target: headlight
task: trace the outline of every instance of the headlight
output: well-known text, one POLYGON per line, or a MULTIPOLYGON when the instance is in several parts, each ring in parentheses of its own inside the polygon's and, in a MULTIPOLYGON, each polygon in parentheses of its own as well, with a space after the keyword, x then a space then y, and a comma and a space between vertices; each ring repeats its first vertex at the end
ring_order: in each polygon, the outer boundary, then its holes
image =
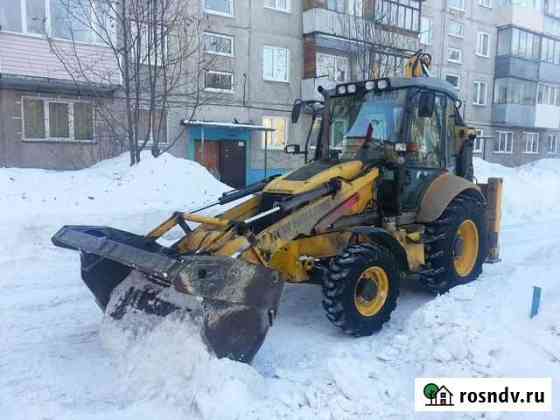
POLYGON ((346 86, 339 86, 337 89, 337 93, 340 95, 345 95, 347 91, 346 86))
POLYGON ((367 81, 365 84, 365 89, 368 91, 374 90, 375 88, 375 82, 373 81, 367 81))
POLYGON ((390 85, 389 80, 385 79, 381 79, 377 81, 377 89, 380 90, 384 90, 390 87, 390 85))
POLYGON ((356 93, 357 89, 357 86, 354 84, 352 84, 347 86, 347 91, 349 94, 353 94, 356 93))
POLYGON ((396 152, 405 152, 407 151, 407 147, 406 143, 396 143, 394 147, 396 152))

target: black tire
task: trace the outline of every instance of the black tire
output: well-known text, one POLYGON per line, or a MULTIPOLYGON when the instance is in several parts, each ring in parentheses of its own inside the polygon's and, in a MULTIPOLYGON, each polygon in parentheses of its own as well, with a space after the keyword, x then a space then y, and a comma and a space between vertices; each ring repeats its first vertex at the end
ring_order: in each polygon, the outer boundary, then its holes
POLYGON ((384 247, 374 244, 350 245, 343 253, 333 259, 324 277, 323 284, 323 305, 328 319, 347 334, 355 336, 368 336, 381 329, 383 324, 389 320, 392 312, 395 309, 399 293, 400 269, 394 256, 384 247), (385 273, 383 282, 385 293, 378 294, 379 286, 371 286, 368 279, 364 279, 363 275, 372 270, 380 274, 385 273), (363 302, 366 305, 372 303, 378 298, 377 306, 381 305, 379 309, 374 309, 375 313, 364 315, 357 306, 363 302), (361 294, 357 297, 359 287, 364 289, 363 283, 368 281, 369 292, 376 291, 371 300, 364 300, 361 294))
POLYGON ((426 248, 426 268, 422 274, 422 281, 427 288, 436 293, 443 293, 456 286, 469 283, 477 279, 482 271, 482 266, 488 255, 488 232, 486 216, 486 205, 482 198, 475 193, 463 193, 456 197, 440 217, 434 222, 427 225, 425 238, 426 248), (462 273, 458 271, 455 260, 460 259, 468 245, 458 246, 458 241, 463 240, 458 231, 461 226, 465 226, 469 221, 475 225, 478 236, 478 253, 476 257, 470 258, 471 262, 462 273))

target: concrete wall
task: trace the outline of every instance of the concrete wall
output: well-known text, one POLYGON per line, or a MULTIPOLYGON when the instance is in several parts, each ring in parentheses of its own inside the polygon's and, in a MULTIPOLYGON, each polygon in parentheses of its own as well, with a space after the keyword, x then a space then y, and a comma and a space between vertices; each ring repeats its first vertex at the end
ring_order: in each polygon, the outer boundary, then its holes
POLYGON ((433 55, 433 76, 445 80, 446 74, 458 75, 460 79, 460 96, 464 103, 465 119, 471 124, 483 127, 491 126, 491 107, 493 95, 493 84, 497 38, 497 32, 495 24, 495 9, 490 9, 479 6, 477 1, 465 1, 465 11, 458 11, 447 7, 447 0, 429 0, 423 4, 422 15, 432 19, 433 40, 432 45, 425 48, 433 55), (486 106, 473 105, 473 81, 482 81, 487 83, 488 88, 486 106), (488 58, 475 55, 478 31, 488 33, 490 37, 489 43, 490 47, 488 58), (464 36, 460 38, 448 35, 450 21, 456 21, 464 23, 464 36), (463 51, 463 60, 461 64, 452 63, 448 61, 448 47, 458 48, 463 51))
POLYGON ((23 126, 22 109, 22 97, 45 97, 63 100, 89 100, 89 98, 65 95, 45 95, 35 92, 29 92, 7 89, 0 89, 0 166, 13 167, 27 167, 51 169, 78 169, 90 166, 100 160, 113 156, 120 151, 111 140, 105 131, 102 122, 98 120, 95 129, 95 138, 94 142, 75 141, 71 142, 47 141, 31 141, 22 139, 23 126))

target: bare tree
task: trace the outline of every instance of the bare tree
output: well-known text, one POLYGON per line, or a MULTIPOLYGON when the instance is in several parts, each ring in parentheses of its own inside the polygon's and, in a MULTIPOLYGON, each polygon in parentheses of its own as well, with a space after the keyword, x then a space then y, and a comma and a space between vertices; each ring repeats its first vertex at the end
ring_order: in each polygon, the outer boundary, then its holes
POLYGON ((96 115, 108 129, 113 140, 120 148, 129 150, 131 166, 140 161, 140 152, 149 145, 154 156, 170 148, 181 137, 181 132, 166 144, 162 141, 167 137, 167 115, 172 108, 180 106, 186 118, 192 118, 200 105, 209 98, 202 95, 204 72, 209 64, 208 55, 204 54, 204 32, 207 23, 200 13, 198 0, 57 0, 52 8, 52 28, 46 32, 50 47, 73 80, 85 94, 96 99, 96 115), (106 99, 100 86, 115 86, 115 91, 111 100, 106 99))

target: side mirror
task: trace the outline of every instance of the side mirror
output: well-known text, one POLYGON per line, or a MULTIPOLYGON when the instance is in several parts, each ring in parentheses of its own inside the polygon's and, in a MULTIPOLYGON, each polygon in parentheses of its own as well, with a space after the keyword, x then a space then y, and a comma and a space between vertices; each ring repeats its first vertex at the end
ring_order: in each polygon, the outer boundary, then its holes
POLYGON ((285 153, 294 155, 301 154, 301 149, 299 144, 290 144, 285 146, 284 151, 285 153))
POLYGON ((296 99, 293 106, 291 116, 292 123, 295 124, 298 122, 301 114, 302 109, 304 105, 304 101, 300 99, 296 99))
POLYGON ((430 118, 433 116, 435 108, 435 94, 432 92, 421 92, 419 99, 418 114, 420 118, 430 118))

